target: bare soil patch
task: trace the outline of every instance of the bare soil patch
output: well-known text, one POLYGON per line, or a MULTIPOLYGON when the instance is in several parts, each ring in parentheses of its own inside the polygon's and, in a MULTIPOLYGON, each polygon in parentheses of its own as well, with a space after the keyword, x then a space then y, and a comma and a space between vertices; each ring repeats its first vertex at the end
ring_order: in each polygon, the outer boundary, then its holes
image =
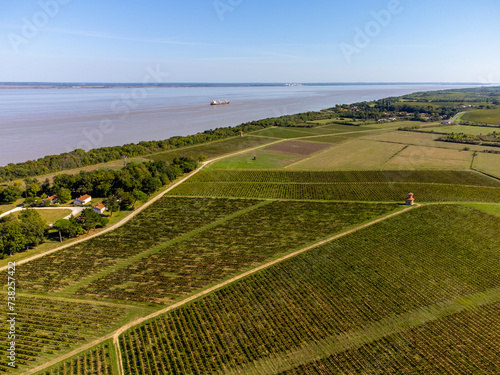
POLYGON ((310 155, 328 148, 332 145, 322 143, 318 143, 297 141, 287 141, 271 145, 265 149, 270 150, 277 151, 289 154, 310 155))

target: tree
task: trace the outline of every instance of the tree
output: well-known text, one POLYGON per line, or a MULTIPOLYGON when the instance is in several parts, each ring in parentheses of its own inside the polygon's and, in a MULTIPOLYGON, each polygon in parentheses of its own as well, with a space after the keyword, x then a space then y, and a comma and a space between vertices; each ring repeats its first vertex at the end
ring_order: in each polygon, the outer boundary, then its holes
POLYGON ((174 159, 173 162, 174 165, 177 165, 182 169, 183 173, 188 173, 194 170, 198 167, 198 163, 197 162, 194 158, 190 157, 185 157, 181 156, 174 159))
POLYGON ((56 222, 53 227, 59 232, 60 239, 62 243, 62 234, 70 238, 75 237, 78 235, 86 233, 82 227, 81 227, 72 215, 69 220, 67 219, 61 219, 56 222))
POLYGON ((22 191, 19 187, 12 185, 9 186, 5 188, 0 188, 0 203, 12 203, 14 202, 21 197, 22 193, 22 191))
POLYGON ((25 207, 33 207, 40 206, 42 201, 40 197, 27 197, 25 201, 25 207))
POLYGON ((42 192, 48 195, 50 194, 50 182, 48 178, 46 178, 43 183, 42 183, 40 187, 42 192))
POLYGON ((46 234, 49 228, 47 223, 36 210, 32 209, 27 209, 20 212, 19 218, 21 225, 22 231, 26 239, 27 246, 28 245, 36 247, 43 242, 46 234))
POLYGON ((143 181, 141 190, 147 194, 149 195, 153 193, 159 189, 162 185, 162 184, 159 178, 151 177, 153 176, 147 176, 143 181))
POLYGON ((116 212, 120 210, 120 206, 117 200, 117 197, 115 196, 111 196, 109 197, 103 201, 103 204, 107 207, 110 212, 110 216, 112 216, 114 212, 116 212))
POLYGON ((40 185, 37 183, 33 183, 35 184, 31 184, 27 190, 28 194, 28 196, 35 197, 37 196, 41 189, 40 185))
POLYGON ((90 208, 86 208, 88 209, 83 210, 81 214, 82 220, 83 220, 83 224, 82 225, 83 229, 87 230, 87 234, 91 229, 95 229, 98 226, 104 226, 108 223, 108 219, 104 217, 103 217, 92 209, 90 208))
POLYGON ((135 198, 134 197, 131 193, 122 191, 117 192, 120 209, 124 210, 129 208, 134 202, 135 198))
POLYGON ((59 201, 62 203, 65 203, 71 200, 71 192, 69 189, 65 188, 60 188, 57 195, 59 197, 59 201))
POLYGON ((135 198, 135 200, 133 204, 132 209, 134 209, 137 201, 138 200, 142 202, 146 202, 148 199, 148 195, 145 193, 137 189, 133 191, 133 195, 135 198))
POLYGON ((22 230, 21 223, 17 220, 12 217, 5 221, 0 224, 0 250, 4 255, 14 254, 25 250, 27 242, 22 230))

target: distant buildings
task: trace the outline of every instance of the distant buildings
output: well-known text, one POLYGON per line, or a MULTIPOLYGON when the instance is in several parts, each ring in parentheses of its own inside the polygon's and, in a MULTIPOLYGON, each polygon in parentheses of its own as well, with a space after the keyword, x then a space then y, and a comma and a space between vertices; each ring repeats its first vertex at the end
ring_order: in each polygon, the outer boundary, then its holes
POLYGON ((57 195, 53 195, 51 196, 46 198, 42 200, 42 205, 45 206, 49 206, 53 204, 58 202, 59 198, 57 195))

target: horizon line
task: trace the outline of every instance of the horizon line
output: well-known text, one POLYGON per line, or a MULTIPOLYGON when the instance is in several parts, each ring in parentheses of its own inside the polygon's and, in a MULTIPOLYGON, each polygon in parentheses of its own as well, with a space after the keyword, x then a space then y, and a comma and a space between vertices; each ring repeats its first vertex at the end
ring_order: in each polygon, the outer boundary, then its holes
POLYGON ((434 84, 443 85, 447 84, 452 85, 482 85, 487 86, 500 84, 500 83, 488 82, 460 82, 456 81, 448 82, 420 82, 402 81, 398 82, 384 81, 377 82, 377 81, 370 82, 366 81, 349 81, 327 82, 299 82, 295 81, 275 82, 170 82, 150 83, 146 84, 138 82, 116 82, 80 81, 0 81, 0 86, 33 85, 72 85, 76 86, 97 85, 130 85, 153 86, 191 85, 284 85, 288 84, 297 85, 361 85, 374 85, 378 84, 382 85, 399 84, 405 85, 414 84, 434 84))

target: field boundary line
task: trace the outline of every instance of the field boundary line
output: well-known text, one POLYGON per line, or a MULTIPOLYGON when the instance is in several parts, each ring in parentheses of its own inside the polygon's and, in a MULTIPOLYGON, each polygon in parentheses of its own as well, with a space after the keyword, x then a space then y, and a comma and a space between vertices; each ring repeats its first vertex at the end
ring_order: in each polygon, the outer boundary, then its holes
MULTIPOLYGON (((257 149, 285 141, 281 139, 280 140, 248 149, 238 151, 234 153, 221 156, 201 163, 200 167, 188 174, 178 181, 174 183, 156 196, 132 212, 124 218, 110 227, 86 237, 37 255, 32 256, 15 262, 17 266, 34 260, 83 242, 119 228, 130 220, 136 215, 141 212, 175 188, 196 174, 210 164, 221 159, 257 149)), ((9 267, 7 265, 0 267, 0 271, 4 271, 9 267)))
POLYGON ((480 174, 488 177, 498 181, 499 179, 500 181, 500 177, 498 177, 494 175, 481 170, 476 168, 471 168, 471 170, 480 174))
POLYGON ((275 374, 289 370, 313 360, 321 359, 351 349, 355 349, 393 334, 400 333, 455 314, 500 301, 500 288, 498 287, 470 295, 456 298, 452 300, 418 308, 402 314, 369 323, 361 329, 330 336, 316 342, 311 342, 294 349, 266 358, 249 363, 243 366, 230 368, 224 371, 224 375, 234 375, 238 374, 255 375, 275 374))
POLYGON ((383 166, 400 154, 410 146, 408 145, 404 145, 404 146, 390 157, 383 163, 382 162, 381 167, 383 166))

